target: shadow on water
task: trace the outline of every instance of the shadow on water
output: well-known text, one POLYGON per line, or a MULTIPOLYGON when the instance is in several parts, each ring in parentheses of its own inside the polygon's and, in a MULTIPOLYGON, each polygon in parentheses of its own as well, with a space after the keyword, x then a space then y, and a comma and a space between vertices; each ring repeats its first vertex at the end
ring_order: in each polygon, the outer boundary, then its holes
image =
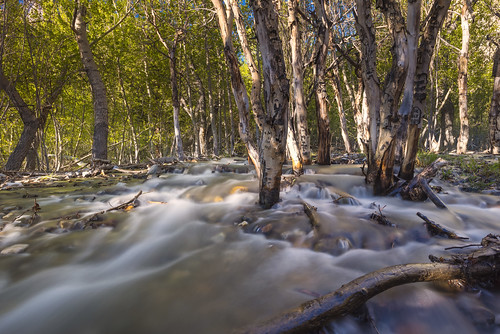
MULTIPOLYGON (((462 193, 453 188, 442 185, 447 193, 440 195, 450 210, 438 210, 429 202, 416 203, 403 201, 398 198, 372 197, 357 166, 315 167, 283 190, 281 202, 268 211, 257 208, 257 180, 244 163, 228 161, 237 167, 233 172, 215 168, 213 163, 192 165, 182 173, 164 174, 143 182, 106 184, 94 189, 87 185, 35 190, 40 208, 40 221, 27 227, 21 214, 33 205, 33 198, 23 198, 26 190, 0 191, 1 225, 0 250, 16 244, 28 245, 24 253, 0 256, 0 333, 226 333, 266 318, 338 288, 343 284, 365 273, 387 266, 405 263, 428 262, 428 254, 443 255, 446 247, 466 244, 461 241, 429 237, 416 211, 476 243, 488 233, 500 233, 499 219, 500 209, 489 207, 499 199, 491 196, 462 193), (61 222, 77 212, 81 219, 129 200, 140 190, 139 206, 128 212, 110 212, 99 218, 113 226, 69 232, 61 222), (303 201, 317 208, 319 230, 314 230, 304 210, 303 201), (379 225, 369 217, 380 210, 395 226, 379 225)), ((392 289, 372 299, 367 305, 372 321, 352 315, 332 322, 325 332, 338 333, 468 333, 499 333, 500 306, 496 301, 500 294, 490 291, 459 291, 445 284, 413 284, 392 289)))

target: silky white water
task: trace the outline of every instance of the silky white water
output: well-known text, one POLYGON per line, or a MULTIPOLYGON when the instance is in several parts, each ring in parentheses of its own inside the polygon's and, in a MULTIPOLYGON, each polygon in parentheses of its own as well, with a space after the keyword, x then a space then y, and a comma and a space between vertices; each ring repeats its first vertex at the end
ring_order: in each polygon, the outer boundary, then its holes
MULTIPOLYGON (((28 229, 12 222, 15 217, 4 215, 0 237, 0 249, 20 243, 29 245, 24 253, 0 256, 0 333, 227 333, 267 318, 335 289, 361 275, 387 266, 406 263, 429 263, 428 254, 446 255, 445 247, 477 243, 489 233, 500 233, 500 210, 497 197, 464 193, 443 184, 447 194, 440 195, 450 210, 438 210, 431 202, 415 203, 389 197, 374 197, 366 186, 357 166, 315 167, 282 192, 282 201, 269 211, 257 208, 257 182, 254 174, 213 173, 213 163, 193 165, 182 174, 165 174, 144 182, 122 183, 102 189, 75 187, 75 191, 40 191, 37 201, 41 208, 41 222, 28 229), (42 227, 57 223, 60 217, 78 212, 84 217, 127 201, 141 190, 140 205, 129 212, 110 212, 105 215, 117 226, 61 233, 57 231, 45 232, 42 227), (430 237, 416 212, 421 212, 429 218, 462 236, 470 237, 466 242, 430 237), (322 231, 326 237, 322 244, 314 244, 309 220, 303 211, 302 200, 317 207, 322 231), (383 212, 397 227, 382 226, 368 218, 380 206, 383 212), (338 198, 340 193, 353 195, 361 205, 335 204, 331 198, 338 198)), ((466 333, 500 333, 499 293, 488 290, 451 292, 442 284, 416 283, 389 290, 367 303, 372 322, 352 316, 334 321, 325 331, 334 333, 466 333)), ((34 202, 2 191, 0 209, 15 205, 28 209, 34 202)))

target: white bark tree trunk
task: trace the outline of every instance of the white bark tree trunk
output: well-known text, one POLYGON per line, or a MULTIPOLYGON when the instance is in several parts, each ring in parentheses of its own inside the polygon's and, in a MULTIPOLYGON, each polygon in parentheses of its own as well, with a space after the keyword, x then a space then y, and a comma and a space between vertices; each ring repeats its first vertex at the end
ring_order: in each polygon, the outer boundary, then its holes
POLYGON ((263 118, 260 154, 261 173, 259 195, 259 204, 265 208, 269 208, 279 201, 280 184, 283 164, 285 160, 285 154, 289 106, 289 82, 286 76, 286 71, 282 45, 279 35, 279 19, 272 0, 251 0, 250 5, 254 14, 256 33, 260 51, 262 56, 262 65, 264 81, 264 95, 266 110, 263 118))
POLYGON ((293 116, 297 139, 298 139, 300 154, 303 165, 311 165, 310 138, 307 122, 307 110, 305 105, 304 88, 303 63, 301 48, 301 35, 300 22, 297 15, 297 11, 298 5, 297 0, 288 0, 288 25, 290 32, 291 62, 293 80, 292 81, 293 103, 293 116))
POLYGON ((460 126, 460 132, 457 143, 457 154, 462 154, 466 153, 469 139, 468 103, 467 100, 468 86, 467 88, 468 65, 469 50, 470 30, 469 26, 472 15, 472 10, 468 5, 467 0, 463 0, 461 16, 462 38, 462 45, 459 58, 458 71, 458 82, 459 104, 460 126))

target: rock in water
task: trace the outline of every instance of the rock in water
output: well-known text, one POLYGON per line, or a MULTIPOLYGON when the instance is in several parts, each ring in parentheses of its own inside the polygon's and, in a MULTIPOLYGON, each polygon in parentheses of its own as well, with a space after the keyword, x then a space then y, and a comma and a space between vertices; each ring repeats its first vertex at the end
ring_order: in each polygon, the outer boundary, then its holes
POLYGON ((159 169, 157 164, 152 165, 149 169, 148 168, 147 175, 154 175, 158 174, 159 169))
POLYGON ((27 249, 29 245, 27 244, 15 244, 3 249, 0 253, 2 255, 7 255, 18 254, 22 253, 27 249))

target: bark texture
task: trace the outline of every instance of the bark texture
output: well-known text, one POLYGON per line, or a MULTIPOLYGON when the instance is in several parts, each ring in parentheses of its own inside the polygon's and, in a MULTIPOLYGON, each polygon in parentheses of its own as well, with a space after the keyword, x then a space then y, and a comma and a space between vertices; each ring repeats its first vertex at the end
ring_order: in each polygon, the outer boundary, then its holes
POLYGON ((290 0, 288 3, 288 24, 290 32, 291 62, 292 69, 293 113, 293 118, 296 131, 295 132, 298 139, 300 154, 304 165, 311 165, 310 138, 307 122, 307 111, 305 103, 304 90, 303 59, 301 49, 301 35, 300 22, 297 15, 298 5, 297 0, 290 0))
POLYGON ((330 127, 328 99, 326 87, 326 58, 328 54, 329 42, 329 24, 324 0, 315 0, 314 3, 317 19, 318 30, 316 42, 316 53, 314 63, 315 97, 318 134, 318 148, 317 163, 321 165, 330 165, 331 161, 330 150, 331 146, 330 139, 330 127))
POLYGON ((86 19, 87 15, 85 6, 77 0, 75 3, 75 7, 72 24, 72 28, 74 32, 78 46, 83 67, 87 75, 92 92, 94 113, 94 128, 92 150, 92 156, 93 160, 107 160, 108 130, 108 103, 106 94, 106 90, 92 52, 87 35, 87 26, 86 19))
POLYGON ((461 16, 462 38, 462 45, 459 58, 458 71, 458 82, 459 104, 460 126, 460 132, 457 143, 457 153, 462 154, 466 153, 469 139, 468 103, 467 98, 468 89, 467 85, 468 69, 469 48, 470 32, 470 27, 469 27, 472 16, 472 10, 467 0, 463 0, 461 16))
POLYGON ((494 60, 493 74, 494 80, 494 84, 492 97, 490 111, 489 129, 491 150, 492 154, 500 154, 500 45, 497 45, 497 49, 495 53, 494 60))
POLYGON ((373 184, 375 194, 385 194, 393 184, 393 172, 395 159, 396 133, 399 122, 397 111, 398 102, 401 95, 406 75, 407 65, 406 25, 398 4, 392 0, 383 0, 377 1, 377 8, 381 10, 385 17, 393 39, 392 56, 392 65, 381 89, 376 72, 376 47, 375 34, 371 11, 371 2, 366 0, 356 0, 357 7, 356 26, 361 41, 362 69, 362 76, 367 96, 370 118, 370 140, 367 144, 368 168, 366 178, 367 182, 373 184))
MULTIPOLYGON (((231 84, 234 98, 238 109, 239 117, 239 122, 238 127, 241 140, 244 142, 250 159, 256 168, 257 175, 260 175, 260 166, 257 149, 256 148, 250 133, 249 124, 249 98, 240 72, 238 59, 232 42, 231 33, 228 17, 221 0, 211 0, 216 10, 221 35, 224 45, 224 55, 229 68, 231 79, 231 84)), ((228 10, 229 18, 232 18, 232 11, 228 10)))
POLYGON ((435 0, 428 15, 428 21, 422 36, 420 44, 417 53, 417 64, 415 76, 413 100, 411 112, 409 118, 409 126, 406 153, 400 170, 399 177, 408 180, 412 180, 414 173, 414 169, 418 147, 418 142, 422 126, 422 117, 426 110, 426 102, 427 94, 426 90, 428 82, 430 65, 438 33, 446 17, 451 0, 435 0))
POLYGON ((289 82, 286 76, 286 71, 282 45, 279 35, 278 16, 272 0, 254 0, 249 2, 254 14, 256 33, 262 58, 262 63, 264 82, 264 96, 266 111, 262 128, 260 155, 261 175, 260 179, 259 204, 265 208, 269 208, 279 201, 280 184, 283 164, 285 160, 285 153, 288 119, 289 97, 289 82))

